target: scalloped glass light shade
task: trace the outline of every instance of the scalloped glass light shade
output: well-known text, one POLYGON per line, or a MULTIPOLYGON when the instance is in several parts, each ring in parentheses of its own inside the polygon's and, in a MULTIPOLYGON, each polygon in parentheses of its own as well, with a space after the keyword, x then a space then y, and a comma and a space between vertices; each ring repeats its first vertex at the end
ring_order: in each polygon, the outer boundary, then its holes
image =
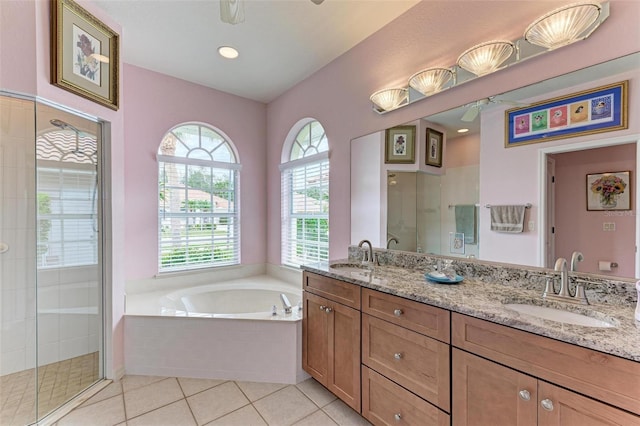
POLYGON ((444 68, 428 68, 417 73, 410 77, 409 84, 412 88, 426 96, 434 94, 442 90, 443 86, 452 78, 452 73, 450 69, 444 68))
POLYGON ((408 89, 404 88, 394 88, 390 89, 385 89, 378 91, 371 95, 370 100, 377 106, 381 109, 385 111, 393 110, 398 107, 407 99, 408 93, 408 89))
POLYGON ((497 40, 495 41, 490 41, 479 44, 467 50, 460 55, 457 61, 458 66, 478 76, 481 76, 492 72, 499 68, 513 53, 515 49, 513 42, 502 40, 497 40))
POLYGON ((601 7, 598 3, 592 2, 584 2, 571 4, 554 10, 546 14, 539 18, 527 27, 524 34, 524 38, 530 43, 550 49, 553 49, 570 44, 580 39, 580 36, 590 27, 594 24, 600 15, 601 7))

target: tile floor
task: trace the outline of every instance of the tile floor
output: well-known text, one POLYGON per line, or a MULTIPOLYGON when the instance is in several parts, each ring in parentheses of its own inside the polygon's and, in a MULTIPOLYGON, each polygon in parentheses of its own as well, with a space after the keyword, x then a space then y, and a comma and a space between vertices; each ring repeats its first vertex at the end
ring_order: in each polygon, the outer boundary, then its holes
POLYGON ((167 377, 145 376, 125 376, 121 381, 112 383, 57 422, 55 426, 145 426, 193 426, 197 425, 226 426, 287 426, 291 425, 302 426, 367 426, 368 422, 313 379, 309 379, 297 385, 167 377))
POLYGON ((42 417, 88 387, 98 379, 99 364, 98 352, 88 354, 39 367, 37 371, 38 401, 38 408, 36 404, 36 369, 30 369, 11 374, 0 376, 0 425, 7 426, 20 426, 34 422, 36 418, 36 407, 41 418, 42 417))

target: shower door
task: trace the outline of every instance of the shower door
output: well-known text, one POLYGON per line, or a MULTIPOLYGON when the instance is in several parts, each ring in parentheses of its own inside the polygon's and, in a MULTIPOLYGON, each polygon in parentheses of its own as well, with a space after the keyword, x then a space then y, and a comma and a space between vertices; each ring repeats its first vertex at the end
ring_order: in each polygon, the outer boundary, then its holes
POLYGON ((101 127, 100 123, 31 99, 1 95, 0 101, 0 305, 0 425, 22 425, 35 423, 99 380, 103 379, 103 305, 101 167, 101 127))

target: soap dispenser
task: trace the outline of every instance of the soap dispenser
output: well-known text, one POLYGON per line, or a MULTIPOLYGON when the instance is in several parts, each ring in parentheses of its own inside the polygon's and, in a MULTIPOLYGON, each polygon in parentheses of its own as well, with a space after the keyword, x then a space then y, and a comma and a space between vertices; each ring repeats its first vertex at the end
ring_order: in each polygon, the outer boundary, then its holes
POLYGON ((636 321, 640 321, 640 280, 636 282, 637 298, 635 313, 635 319, 636 321))

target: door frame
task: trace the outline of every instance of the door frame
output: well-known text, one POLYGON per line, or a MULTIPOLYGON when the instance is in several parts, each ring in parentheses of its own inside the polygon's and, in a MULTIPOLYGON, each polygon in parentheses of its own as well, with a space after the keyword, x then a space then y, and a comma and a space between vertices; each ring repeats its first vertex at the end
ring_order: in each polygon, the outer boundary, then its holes
POLYGON ((547 254, 546 243, 547 245, 547 219, 548 215, 547 211, 548 207, 546 188, 547 172, 547 155, 620 145, 625 144, 636 144, 636 172, 632 178, 634 185, 633 197, 636 205, 634 214, 636 223, 635 238, 635 277, 640 276, 640 254, 637 249, 640 245, 640 216, 637 212, 640 207, 640 191, 638 174, 640 174, 640 134, 635 133, 629 135, 612 138, 595 140, 545 148, 541 148, 538 152, 538 168, 539 208, 537 213, 539 226, 538 239, 538 245, 537 266, 544 267, 547 254))

